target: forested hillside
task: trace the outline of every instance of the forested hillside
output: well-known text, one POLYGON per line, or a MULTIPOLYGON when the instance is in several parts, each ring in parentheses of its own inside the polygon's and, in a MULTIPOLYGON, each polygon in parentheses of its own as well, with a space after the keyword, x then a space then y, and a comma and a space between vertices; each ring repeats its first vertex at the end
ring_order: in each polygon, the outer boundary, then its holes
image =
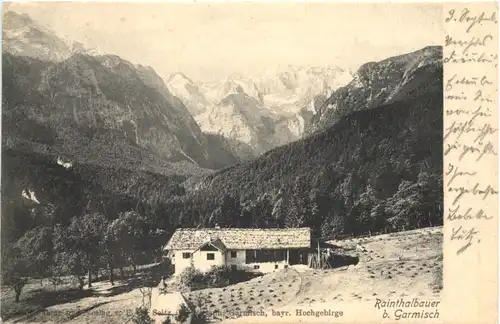
POLYGON ((130 144, 124 133, 99 132, 67 144, 69 138, 78 139, 73 135, 61 140, 61 135, 37 120, 27 118, 16 118, 17 122, 8 122, 11 114, 24 114, 25 110, 7 109, 4 113, 4 142, 15 141, 16 145, 4 147, 2 158, 3 219, 2 226, 3 239, 18 237, 36 224, 55 225, 91 212, 100 212, 109 220, 115 219, 121 211, 136 210, 147 218, 151 228, 160 228, 170 232, 180 226, 212 225, 253 227, 270 226, 312 226, 323 235, 385 229, 396 230, 442 223, 442 88, 432 88, 419 96, 401 100, 372 110, 355 112, 341 119, 327 130, 305 139, 275 149, 252 161, 239 164, 205 176, 201 175, 186 182, 188 192, 179 184, 187 179, 187 165, 179 165, 178 170, 166 178, 150 171, 151 163, 161 165, 161 160, 151 162, 141 149, 133 145, 120 146, 120 142, 130 144), (59 145, 67 145, 67 150, 75 150, 74 156, 94 156, 105 163, 93 163, 92 159, 77 161, 68 169, 56 162, 56 152, 51 152, 59 145), (23 190, 32 190, 39 203, 20 197, 23 190), (112 142, 117 148, 106 151, 98 143, 103 136, 108 146, 112 142), (129 149, 115 157, 121 146, 129 149), (47 205, 54 209, 47 213, 47 205))
MULTIPOLYGON (((274 227, 311 226, 316 235, 326 237, 341 233, 357 233, 384 230, 393 231, 441 224, 443 199, 442 184, 442 92, 434 92, 411 100, 398 102, 371 110, 356 112, 343 118, 328 130, 305 139, 273 150, 255 160, 237 165, 191 181, 188 192, 179 184, 186 178, 182 176, 168 178, 151 173, 81 164, 66 168, 44 154, 8 149, 2 151, 2 244, 16 249, 3 249, 1 253, 36 253, 40 256, 32 267, 43 264, 45 269, 82 276, 91 263, 95 267, 109 267, 108 253, 115 256, 114 267, 150 260, 176 227, 207 226, 274 227), (109 239, 118 244, 135 243, 125 252, 110 251, 109 239), (89 256, 80 250, 67 250, 86 242, 92 242, 93 255, 89 256), (31 197, 19 199, 20 192, 34 193, 31 197), (85 228, 87 232, 77 232, 76 228, 85 228), (73 267, 59 269, 58 264, 73 267)), ((5 262, 4 267, 20 267, 5 262)), ((6 255, 7 260, 17 260, 6 255)))
MULTIPOLYGON (((288 67, 255 79, 235 76, 222 82, 196 84, 179 73, 169 79, 168 87, 153 68, 130 62, 121 57, 86 49, 82 43, 67 40, 23 14, 10 11, 4 15, 2 66, 1 287, 14 287, 16 303, 28 278, 49 278, 54 289, 50 292, 59 303, 61 297, 56 288, 61 277, 76 279, 82 297, 84 284, 92 285, 105 269, 112 286, 115 273, 126 279, 125 269, 131 266, 135 275, 138 265, 162 261, 162 247, 178 227, 312 227, 313 236, 327 238, 341 234, 357 234, 369 231, 398 231, 443 224, 443 129, 442 48, 427 47, 419 51, 365 64, 354 75, 341 68, 288 67), (306 132, 310 136, 291 143, 306 132)), ((16 305, 20 315, 31 313, 29 302, 16 305)), ((165 60, 173 58, 165 52, 165 60)))
POLYGON ((312 226, 326 236, 341 232, 348 233, 381 230, 398 230, 438 224, 442 223, 442 89, 408 100, 404 100, 370 110, 355 112, 341 119, 326 131, 300 141, 272 150, 254 161, 234 166, 207 176, 191 186, 192 195, 208 197, 209 201, 220 201, 213 214, 209 208, 199 214, 205 226, 217 222, 233 225, 260 226, 267 223, 273 226, 312 226), (241 214, 246 217, 234 217, 241 214))
MULTIPOLYGON (((434 59, 408 69, 402 82, 396 81, 397 94, 375 106, 346 106, 337 114, 329 108, 324 113, 322 128, 309 137, 274 149, 251 161, 237 163, 231 151, 232 144, 221 136, 203 134, 183 104, 169 93, 162 81, 151 69, 133 65, 117 57, 76 54, 61 62, 50 62, 3 53, 2 166, 2 247, 2 275, 5 282, 15 282, 19 276, 45 276, 74 275, 83 286, 83 276, 99 268, 118 268, 153 261, 175 228, 219 225, 225 227, 312 227, 314 234, 322 237, 371 231, 396 231, 442 224, 443 193, 442 174, 442 117, 443 111, 442 64, 434 59), (233 166, 213 172, 205 168, 217 168, 229 164, 233 166)), ((371 81, 362 88, 349 88, 347 97, 334 94, 329 100, 341 105, 344 99, 368 98, 371 81)), ((370 78, 379 80, 382 69, 370 78)))
POLYGON ((133 155, 142 154, 140 159, 163 161, 163 163, 149 163, 151 168, 165 168, 164 172, 169 172, 167 162, 188 161, 195 167, 215 168, 234 163, 235 159, 228 153, 220 155, 221 146, 209 147, 219 143, 209 143, 190 114, 180 100, 172 96, 152 69, 134 65, 115 56, 105 56, 93 57, 81 54, 76 54, 61 62, 40 61, 32 58, 17 57, 4 52, 3 57, 3 124, 9 128, 6 136, 10 140, 3 143, 15 148, 20 143, 37 140, 22 132, 31 132, 39 137, 44 135, 19 125, 30 122, 39 124, 48 129, 55 135, 53 143, 43 143, 58 154, 65 155, 70 159, 106 165, 107 160, 99 161, 100 157, 113 154, 115 160, 126 158, 130 151, 133 155))

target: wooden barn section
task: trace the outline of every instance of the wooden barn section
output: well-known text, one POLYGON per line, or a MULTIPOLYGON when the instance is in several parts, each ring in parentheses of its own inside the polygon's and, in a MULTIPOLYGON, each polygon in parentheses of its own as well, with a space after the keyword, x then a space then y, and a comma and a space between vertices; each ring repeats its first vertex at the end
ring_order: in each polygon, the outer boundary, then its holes
POLYGON ((352 256, 346 253, 346 251, 340 246, 317 239, 313 240, 309 255, 307 264, 310 268, 321 269, 335 268, 351 264, 355 265, 359 262, 359 258, 356 256, 352 256))

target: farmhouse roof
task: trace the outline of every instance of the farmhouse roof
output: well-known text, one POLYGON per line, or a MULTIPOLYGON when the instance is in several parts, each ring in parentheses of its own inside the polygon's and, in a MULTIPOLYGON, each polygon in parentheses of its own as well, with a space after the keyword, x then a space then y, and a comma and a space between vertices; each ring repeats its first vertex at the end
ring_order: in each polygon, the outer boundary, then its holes
POLYGON ((215 239, 219 239, 227 249, 273 249, 296 248, 310 248, 311 236, 310 228, 262 229, 234 228, 207 228, 203 229, 187 228, 182 228, 176 230, 163 250, 192 250, 196 249, 205 243, 215 239))
POLYGON ((222 252, 225 252, 227 249, 223 242, 218 238, 214 239, 213 239, 204 243, 198 247, 197 246, 196 251, 206 246, 211 246, 222 252))

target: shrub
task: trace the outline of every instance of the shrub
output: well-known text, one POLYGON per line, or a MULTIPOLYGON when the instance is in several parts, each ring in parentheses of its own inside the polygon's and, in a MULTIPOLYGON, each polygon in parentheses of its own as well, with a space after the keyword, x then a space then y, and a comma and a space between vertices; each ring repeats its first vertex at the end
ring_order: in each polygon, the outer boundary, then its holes
POLYGON ((219 285, 224 284, 226 285, 231 283, 231 279, 233 275, 234 270, 227 266, 221 265, 223 266, 212 266, 212 267, 206 274, 206 276, 210 283, 214 285, 219 285))
POLYGON ((153 324, 154 320, 149 316, 148 308, 140 306, 142 307, 138 307, 135 309, 135 313, 132 319, 133 323, 138 324, 153 324))
POLYGON ((180 323, 184 323, 188 318, 191 313, 190 309, 184 304, 181 304, 181 305, 178 312, 175 317, 175 320, 180 323))
POLYGON ((186 288, 190 290, 197 284, 203 283, 205 281, 205 277, 204 274, 193 266, 186 268, 180 275, 179 279, 179 283, 181 287, 186 288))
POLYGON ((213 266, 204 274, 193 266, 187 268, 180 274, 179 284, 183 287, 191 290, 202 289, 212 287, 220 287, 248 280, 256 276, 256 274, 251 272, 239 269, 234 269, 228 266, 220 265, 222 266, 213 266))
POLYGON ((201 309, 201 307, 196 307, 195 310, 192 323, 195 324, 203 324, 207 322, 208 320, 208 316, 206 312, 201 309))
POLYGON ((193 314, 192 323, 195 324, 202 324, 207 322, 208 317, 206 313, 202 310, 200 306, 194 308, 196 309, 192 313, 188 306, 184 304, 182 304, 176 316, 175 315, 175 320, 179 323, 184 323, 188 319, 189 315, 193 314))

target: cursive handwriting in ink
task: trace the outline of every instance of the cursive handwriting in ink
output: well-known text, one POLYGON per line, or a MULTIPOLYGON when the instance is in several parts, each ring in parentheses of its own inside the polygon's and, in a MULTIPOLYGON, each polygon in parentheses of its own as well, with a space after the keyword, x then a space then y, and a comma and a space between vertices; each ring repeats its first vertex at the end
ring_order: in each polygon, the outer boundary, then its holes
MULTIPOLYGON (((493 83, 485 76, 480 76, 482 77, 476 76, 472 77, 455 74, 447 80, 445 88, 446 91, 451 91, 454 87, 455 86, 465 86, 467 87, 472 86, 476 87, 483 86, 486 84, 490 85, 493 83)), ((477 92, 476 95, 477 97, 477 92)))
POLYGON ((478 173, 476 172, 465 172, 459 171, 459 167, 451 164, 449 164, 448 167, 448 169, 445 174, 447 175, 451 175, 451 177, 447 184, 449 186, 451 185, 454 180, 458 177, 467 176, 474 176, 478 173))
POLYGON ((468 228, 464 228, 462 224, 457 228, 453 228, 451 238, 450 236, 451 241, 465 241, 465 244, 458 249, 456 253, 457 255, 461 254, 466 250, 475 242, 479 243, 480 239, 475 240, 476 235, 480 234, 479 233, 474 227, 469 229, 468 228))
POLYGON ((497 153, 494 149, 493 145, 491 141, 488 142, 488 143, 481 148, 480 148, 476 146, 463 145, 463 150, 459 157, 459 161, 461 161, 467 154, 473 155, 474 153, 478 153, 478 156, 475 161, 478 162, 486 155, 497 155, 497 153))
POLYGON ((445 36, 445 46, 454 46, 463 47, 461 54, 467 54, 471 48, 482 47, 487 46, 490 41, 493 40, 493 36, 490 34, 480 37, 474 36, 466 40, 462 39, 456 39, 449 35, 445 36))
POLYGON ((498 186, 490 180, 495 178, 487 166, 498 154, 498 146, 494 138, 498 132, 498 126, 495 119, 497 90, 494 71, 498 63, 498 55, 496 47, 497 35, 491 31, 498 23, 496 10, 481 10, 465 5, 446 11, 444 19, 450 34, 446 35, 443 50, 443 64, 448 66, 444 81, 445 119, 443 151, 445 157, 444 184, 448 199, 444 217, 447 222, 451 222, 452 231, 448 238, 456 247, 456 255, 461 255, 465 252, 471 253, 476 244, 480 243, 485 224, 496 216, 488 207, 490 201, 494 200, 498 194, 498 186), (468 65, 462 67, 457 65, 468 65))
POLYGON ((482 12, 478 15, 473 15, 468 8, 464 8, 458 15, 454 9, 448 11, 448 16, 445 20, 446 23, 453 22, 457 22, 467 24, 466 33, 468 33, 471 31, 474 26, 480 25, 484 22, 489 22, 497 24, 496 12, 486 13, 482 12))
POLYGON ((466 213, 460 212, 461 207, 462 206, 458 205, 454 208, 449 208, 448 210, 449 214, 447 216, 447 220, 451 221, 464 220, 489 220, 493 218, 493 216, 488 216, 484 211, 482 208, 474 212, 472 207, 470 207, 464 212, 466 213))
POLYGON ((479 52, 470 52, 472 53, 467 52, 462 54, 456 52, 454 49, 448 56, 444 57, 443 62, 446 63, 462 64, 471 63, 478 63, 487 64, 491 63, 495 66, 497 63, 498 55, 493 53, 479 52))
POLYGON ((478 116, 473 116, 472 118, 466 121, 459 122, 457 121, 453 121, 452 125, 445 129, 446 131, 444 138, 445 141, 450 135, 455 134, 457 135, 457 139, 460 138, 465 132, 465 134, 473 132, 478 132, 478 128, 474 127, 474 122, 477 117, 478 116))
POLYGON ((468 195, 479 196, 484 200, 488 197, 492 195, 497 195, 499 191, 495 190, 489 183, 487 186, 479 184, 478 182, 472 187, 466 187, 462 186, 458 187, 454 187, 448 186, 448 192, 455 193, 457 194, 452 204, 453 205, 457 204, 461 199, 464 195, 468 195))
POLYGON ((498 128, 493 128, 490 123, 485 123, 479 130, 479 135, 475 138, 474 143, 479 142, 481 143, 486 137, 486 136, 494 134, 498 131, 498 128))

